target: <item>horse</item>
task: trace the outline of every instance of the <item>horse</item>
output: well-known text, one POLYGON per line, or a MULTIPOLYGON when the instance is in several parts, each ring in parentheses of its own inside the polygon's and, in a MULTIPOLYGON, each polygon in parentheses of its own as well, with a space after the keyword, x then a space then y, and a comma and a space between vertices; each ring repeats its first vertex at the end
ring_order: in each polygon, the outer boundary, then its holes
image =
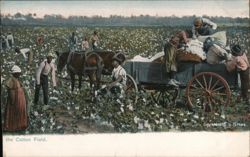
POLYGON ((81 87, 82 76, 85 74, 87 74, 90 80, 90 86, 92 87, 93 83, 97 88, 99 86, 101 78, 101 74, 103 67, 103 62, 101 57, 95 53, 88 53, 88 55, 82 53, 78 53, 76 52, 71 55, 71 58, 68 64, 67 63, 69 52, 65 52, 60 54, 57 50, 56 52, 58 59, 57 68, 58 72, 61 72, 63 68, 67 65, 67 70, 70 76, 71 80, 71 91, 75 90, 74 89, 75 83, 75 75, 78 75, 79 81, 79 90, 81 87))
POLYGON ((98 50, 93 50, 95 51, 91 51, 90 53, 92 52, 96 53, 102 58, 104 66, 102 72, 103 75, 111 75, 113 69, 112 60, 113 56, 117 53, 112 51, 98 50))

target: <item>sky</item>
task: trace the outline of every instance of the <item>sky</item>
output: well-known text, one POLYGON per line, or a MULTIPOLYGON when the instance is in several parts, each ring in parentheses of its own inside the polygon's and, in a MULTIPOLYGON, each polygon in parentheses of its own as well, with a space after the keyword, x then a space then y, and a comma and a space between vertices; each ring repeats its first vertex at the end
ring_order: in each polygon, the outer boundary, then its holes
POLYGON ((181 0, 173 1, 169 0, 151 1, 147 0, 141 1, 109 1, 105 0, 101 1, 39 1, 12 1, 0 0, 1 8, 1 14, 10 14, 12 15, 18 12, 25 14, 32 13, 36 13, 37 17, 42 17, 46 14, 60 14, 66 17, 73 15, 88 16, 92 16, 97 15, 105 17, 112 15, 130 16, 132 15, 137 16, 141 15, 162 16, 169 16, 173 15, 178 16, 190 16, 194 15, 199 16, 205 15, 212 16, 239 17, 249 17, 249 0, 181 0))

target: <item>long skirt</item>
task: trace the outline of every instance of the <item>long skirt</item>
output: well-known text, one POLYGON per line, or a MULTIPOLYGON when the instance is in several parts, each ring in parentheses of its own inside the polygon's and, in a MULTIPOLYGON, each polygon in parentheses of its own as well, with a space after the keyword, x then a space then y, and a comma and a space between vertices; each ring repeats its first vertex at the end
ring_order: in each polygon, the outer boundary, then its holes
POLYGON ((23 89, 20 86, 19 88, 12 90, 9 92, 12 96, 9 95, 8 98, 6 107, 5 112, 4 130, 5 131, 18 131, 25 130, 28 126, 28 119, 27 110, 26 101, 23 89), (9 99, 11 97, 14 99, 9 99))

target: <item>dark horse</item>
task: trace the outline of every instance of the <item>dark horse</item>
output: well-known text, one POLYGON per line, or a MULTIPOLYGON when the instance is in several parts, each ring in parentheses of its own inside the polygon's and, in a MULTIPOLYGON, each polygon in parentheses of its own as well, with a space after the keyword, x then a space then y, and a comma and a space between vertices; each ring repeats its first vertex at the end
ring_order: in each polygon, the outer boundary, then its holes
POLYGON ((102 58, 104 66, 102 72, 103 75, 111 75, 113 68, 112 63, 112 59, 113 57, 116 53, 112 51, 98 50, 94 50, 96 51, 91 51, 96 53, 102 58))
POLYGON ((74 90, 75 80, 75 75, 78 75, 79 79, 79 89, 81 88, 81 84, 82 78, 83 75, 87 75, 89 77, 90 81, 90 86, 92 87, 93 83, 94 85, 97 89, 100 83, 102 70, 103 68, 103 61, 101 57, 96 53, 95 52, 91 52, 86 55, 82 53, 78 53, 76 52, 71 55, 71 58, 68 64, 67 63, 69 52, 65 52, 61 54, 60 53, 56 51, 56 53, 58 57, 58 62, 57 66, 58 72, 61 72, 63 68, 67 65, 67 70, 70 76, 71 80, 71 88, 72 92, 74 90))

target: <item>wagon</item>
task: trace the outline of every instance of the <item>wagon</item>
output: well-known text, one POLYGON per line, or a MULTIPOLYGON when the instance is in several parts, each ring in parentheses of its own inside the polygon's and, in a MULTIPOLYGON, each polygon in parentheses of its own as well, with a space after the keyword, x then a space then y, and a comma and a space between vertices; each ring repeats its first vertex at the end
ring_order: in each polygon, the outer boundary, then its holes
POLYGON ((233 72, 229 73, 226 69, 226 66, 223 64, 214 64, 191 62, 178 62, 178 71, 175 79, 181 83, 177 87, 169 83, 169 78, 166 72, 165 65, 163 62, 148 62, 128 61, 123 65, 128 75, 128 81, 129 87, 133 87, 136 92, 139 89, 141 89, 149 91, 155 103, 160 104, 168 104, 175 103, 176 99, 179 95, 179 91, 183 89, 185 90, 185 97, 187 101, 188 107, 197 109, 215 111, 220 109, 226 106, 230 103, 231 93, 231 88, 237 87, 237 73, 233 72))

